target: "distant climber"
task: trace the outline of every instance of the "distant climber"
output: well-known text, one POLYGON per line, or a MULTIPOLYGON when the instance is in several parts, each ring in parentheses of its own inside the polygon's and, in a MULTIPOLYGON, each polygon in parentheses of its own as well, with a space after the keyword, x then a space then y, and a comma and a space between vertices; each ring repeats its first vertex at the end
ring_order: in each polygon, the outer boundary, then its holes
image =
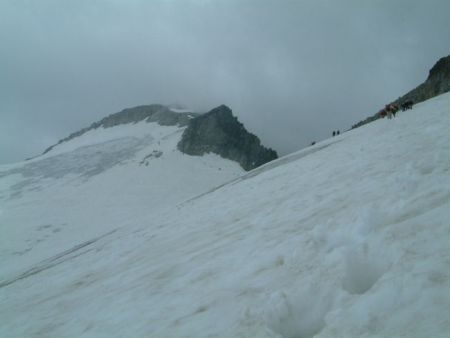
POLYGON ((399 109, 399 106, 393 103, 394 104, 389 105, 391 106, 391 110, 394 118, 399 109))
POLYGON ((414 102, 412 100, 408 100, 404 102, 403 102, 401 106, 403 112, 404 111, 405 111, 409 109, 412 109, 414 102))
POLYGON ((387 104, 384 109, 386 111, 386 115, 388 119, 391 119, 392 117, 392 111, 390 105, 391 104, 387 104))
POLYGON ((336 135, 340 135, 340 131, 338 130, 337 129, 336 135))
POLYGON ((336 137, 336 132, 334 130, 332 133, 333 138, 335 135, 336 137))
POLYGON ((383 115, 380 111, 380 116, 382 117, 387 116, 388 119, 391 119, 393 116, 394 118, 399 108, 398 107, 398 106, 392 103, 388 104, 387 104, 383 110, 382 109, 383 115))

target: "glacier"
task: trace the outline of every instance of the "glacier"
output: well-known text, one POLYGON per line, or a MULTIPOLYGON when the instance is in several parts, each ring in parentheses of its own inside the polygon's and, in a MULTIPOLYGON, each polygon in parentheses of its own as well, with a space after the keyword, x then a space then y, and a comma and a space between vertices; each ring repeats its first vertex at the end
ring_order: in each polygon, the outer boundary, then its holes
POLYGON ((324 337, 449 337, 450 328, 450 92, 418 104, 411 111, 401 112, 392 120, 383 119, 323 141, 246 173, 236 163, 212 154, 193 158, 175 150, 183 128, 162 126, 145 122, 106 129, 96 129, 57 147, 45 155, 22 163, 0 166, 0 336, 11 337, 262 337, 295 338, 324 337))

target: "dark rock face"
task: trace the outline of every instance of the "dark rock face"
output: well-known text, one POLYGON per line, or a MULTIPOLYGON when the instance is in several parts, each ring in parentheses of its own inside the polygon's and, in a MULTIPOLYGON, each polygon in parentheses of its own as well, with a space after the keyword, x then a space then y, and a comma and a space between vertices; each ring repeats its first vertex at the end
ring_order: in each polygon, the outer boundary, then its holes
MULTIPOLYGON (((407 101, 411 101, 415 104, 429 99, 436 96, 450 91, 450 55, 440 59, 431 69, 425 82, 393 102, 399 106, 400 106, 407 101)), ((378 113, 352 126, 352 129, 368 123, 380 118, 378 113)))
POLYGON ((197 113, 178 113, 171 111, 168 107, 157 104, 146 105, 125 109, 120 112, 112 114, 93 124, 76 132, 61 140, 56 144, 46 149, 43 154, 47 153, 57 145, 70 140, 83 134, 90 130, 101 127, 108 128, 122 124, 135 123, 145 120, 148 122, 156 122, 161 125, 166 126, 186 126, 191 118, 193 118, 200 115, 197 113))
POLYGON ((429 73, 429 75, 427 80, 430 81, 439 81, 446 82, 447 86, 449 84, 450 76, 450 54, 449 56, 441 58, 432 68, 429 73))
POLYGON ((248 132, 240 122, 232 115, 232 111, 226 106, 222 105, 207 113, 190 120, 188 126, 183 133, 182 138, 178 145, 179 150, 189 155, 195 155, 199 156, 209 152, 215 153, 225 158, 236 161, 246 170, 250 170, 255 168, 278 157, 275 151, 262 146, 258 137, 248 132))
POLYGON ((430 69, 428 77, 425 82, 421 84, 417 87, 395 101, 395 102, 400 104, 406 101, 410 100, 416 103, 424 101, 436 96, 444 93, 450 91, 450 55, 442 58, 430 69))

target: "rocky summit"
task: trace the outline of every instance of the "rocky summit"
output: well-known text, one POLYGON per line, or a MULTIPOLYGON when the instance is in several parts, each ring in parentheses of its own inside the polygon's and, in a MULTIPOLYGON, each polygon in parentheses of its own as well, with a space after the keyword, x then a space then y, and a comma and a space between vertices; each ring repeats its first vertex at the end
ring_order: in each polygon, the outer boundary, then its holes
POLYGON ((429 74, 425 82, 421 84, 417 87, 395 101, 395 102, 400 104, 406 101, 410 100, 415 103, 422 102, 436 96, 450 91, 450 55, 440 59, 434 66, 430 69, 429 74))
POLYGON ((209 152, 218 154, 224 158, 230 159, 236 161, 246 170, 250 170, 255 168, 278 157, 276 151, 262 146, 258 137, 248 132, 245 128, 232 113, 231 109, 223 104, 207 113, 190 120, 188 126, 183 133, 181 141, 178 144, 178 149, 184 153, 191 155, 202 155, 209 152))

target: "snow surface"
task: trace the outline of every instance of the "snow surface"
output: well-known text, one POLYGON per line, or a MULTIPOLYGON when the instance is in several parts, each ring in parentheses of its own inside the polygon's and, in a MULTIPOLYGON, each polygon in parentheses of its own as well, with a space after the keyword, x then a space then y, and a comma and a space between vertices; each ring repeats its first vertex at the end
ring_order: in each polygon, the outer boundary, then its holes
POLYGON ((191 109, 183 105, 174 103, 168 106, 168 107, 172 112, 179 113, 192 113, 193 111, 193 109, 191 109))
POLYGON ((240 169, 230 162, 216 157, 192 157, 180 154, 173 149, 181 130, 169 131, 162 157, 151 156, 148 167, 138 163, 158 149, 156 139, 115 139, 28 163, 0 168, 1 273, 0 278, 0 336, 15 337, 333 337, 450 337, 450 93, 416 105, 412 111, 401 112, 392 120, 379 120, 268 164, 236 179, 240 169), (97 152, 108 158, 117 153, 118 164, 103 159, 104 167, 91 160, 97 152), (130 158, 122 154, 123 141, 135 153, 130 158), (184 172, 183 181, 171 182, 170 177, 178 177, 184 172), (217 185, 233 180, 213 190, 213 180, 217 185), (210 175, 225 172, 213 179, 210 175), (204 179, 209 182, 198 188, 204 179))
POLYGON ((170 108, 171 111, 177 113, 192 113, 192 110, 191 109, 183 108, 170 108))
POLYGON ((79 244, 129 223, 133 223, 133 217, 144 214, 148 216, 205 191, 241 175, 244 171, 238 164, 214 154, 197 157, 184 155, 175 148, 184 128, 161 126, 156 123, 141 122, 134 124, 125 124, 110 128, 100 128, 91 130, 76 138, 58 145, 48 153, 32 160, 14 165, 0 166, 0 223, 2 234, 0 238, 0 258, 2 265, 0 272, 0 281, 13 273, 19 273, 30 266, 79 244))

